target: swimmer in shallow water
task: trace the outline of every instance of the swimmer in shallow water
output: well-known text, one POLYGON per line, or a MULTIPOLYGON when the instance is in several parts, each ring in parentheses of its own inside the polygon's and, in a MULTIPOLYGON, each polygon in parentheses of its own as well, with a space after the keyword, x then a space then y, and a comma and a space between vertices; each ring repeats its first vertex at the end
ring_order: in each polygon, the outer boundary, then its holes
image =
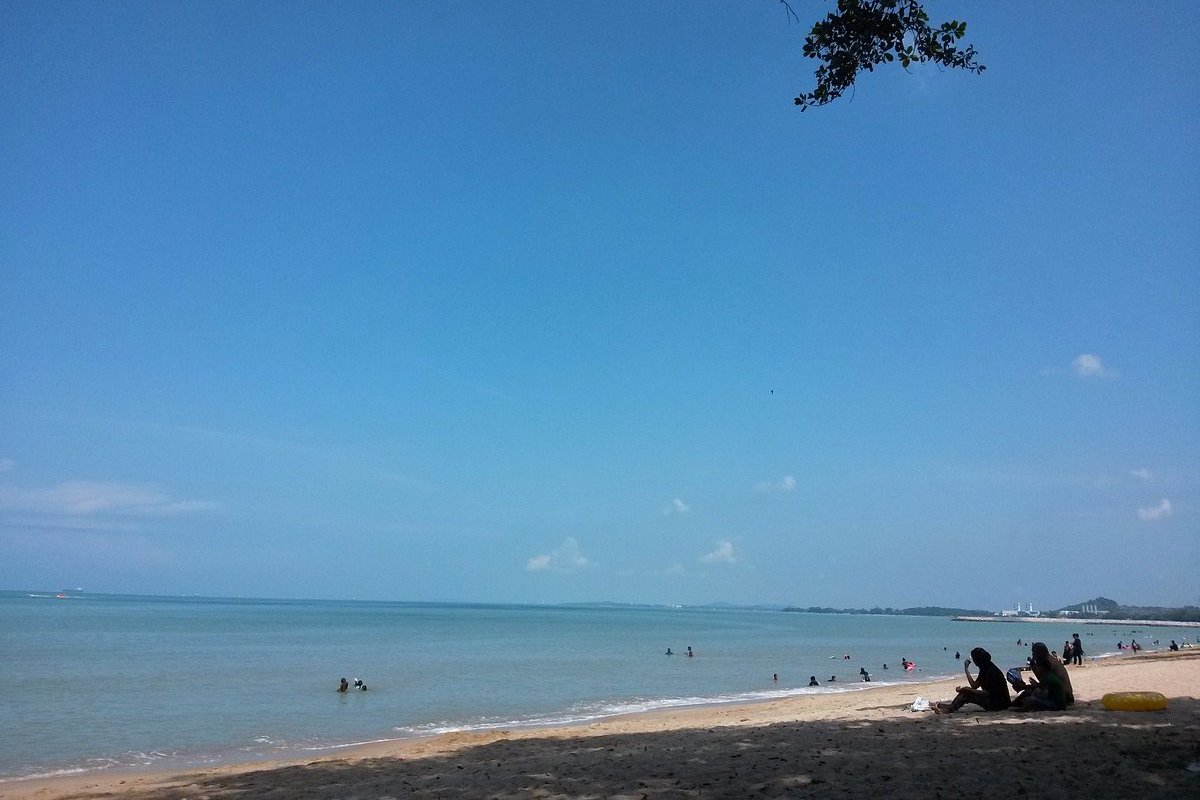
POLYGON ((340 680, 340 684, 337 690, 339 693, 343 693, 348 690, 349 686, 347 679, 343 677, 340 680))
POLYGON ((815 676, 810 676, 810 680, 808 686, 811 687, 816 687, 820 685, 815 676))

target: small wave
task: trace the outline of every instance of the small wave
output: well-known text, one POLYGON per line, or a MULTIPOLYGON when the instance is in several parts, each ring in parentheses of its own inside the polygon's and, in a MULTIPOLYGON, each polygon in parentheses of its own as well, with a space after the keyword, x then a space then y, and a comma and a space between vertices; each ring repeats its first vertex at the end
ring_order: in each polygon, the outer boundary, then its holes
POLYGON ((89 772, 90 768, 80 767, 74 767, 55 770, 12 777, 0 777, 0 784, 31 780, 61 777, 89 772))
POLYGON ((562 713, 516 718, 486 718, 460 722, 442 721, 409 726, 397 726, 392 729, 403 736, 434 736, 442 734, 487 731, 508 728, 556 727, 585 724, 608 718, 630 714, 638 714, 667 709, 763 702, 797 697, 849 693, 876 687, 899 685, 899 682, 848 683, 843 685, 743 692, 712 696, 692 696, 657 698, 633 698, 626 700, 576 704, 562 713))

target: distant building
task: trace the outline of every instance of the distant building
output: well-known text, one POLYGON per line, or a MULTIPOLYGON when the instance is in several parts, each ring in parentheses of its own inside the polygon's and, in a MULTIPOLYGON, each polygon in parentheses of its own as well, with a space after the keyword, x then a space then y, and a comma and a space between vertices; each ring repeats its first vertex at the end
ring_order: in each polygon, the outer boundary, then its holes
POLYGON ((1030 602, 1024 605, 1018 601, 1013 609, 1004 609, 999 612, 998 616, 1005 617, 1023 616, 1034 617, 1040 616, 1041 612, 1034 609, 1034 604, 1030 602))

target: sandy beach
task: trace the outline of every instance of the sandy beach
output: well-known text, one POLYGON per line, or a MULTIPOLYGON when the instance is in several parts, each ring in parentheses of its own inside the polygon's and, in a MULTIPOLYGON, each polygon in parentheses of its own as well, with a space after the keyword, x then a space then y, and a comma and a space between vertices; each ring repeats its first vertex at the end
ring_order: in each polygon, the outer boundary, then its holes
POLYGON ((464 734, 382 743, 305 761, 239 765, 186 774, 106 773, 0 783, 3 800, 240 798, 447 798, 636 798, 956 796, 1061 798, 1134 796, 1163 797, 1200 796, 1200 649, 1106 659, 1070 669, 1077 703, 1066 712, 1037 714, 962 712, 950 716, 909 710, 918 695, 932 701, 951 698, 960 680, 946 680, 742 705, 676 709, 612 718, 586 726, 464 734), (1107 711, 1099 700, 1108 691, 1158 691, 1170 698, 1166 712, 1107 711))

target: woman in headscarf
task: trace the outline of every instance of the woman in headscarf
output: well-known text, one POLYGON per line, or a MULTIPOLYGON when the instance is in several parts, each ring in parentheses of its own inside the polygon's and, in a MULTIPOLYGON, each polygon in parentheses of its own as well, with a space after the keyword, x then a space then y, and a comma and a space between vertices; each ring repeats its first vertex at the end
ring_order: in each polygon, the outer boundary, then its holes
POLYGON ((1023 690, 1013 704, 1014 708, 1027 711, 1064 710, 1066 706, 1074 702, 1073 692, 1067 670, 1060 660, 1052 657, 1046 645, 1041 642, 1033 643, 1031 663, 1034 679, 1014 687, 1023 690))
POLYGON ((969 686, 957 687, 957 695, 951 703, 938 703, 934 709, 939 713, 953 713, 967 703, 976 704, 988 711, 999 711, 1009 708, 1011 701, 1007 682, 1002 672, 992 661, 990 653, 981 647, 977 647, 971 650, 971 659, 964 661, 964 670, 969 686), (971 676, 970 668, 973 660, 978 668, 979 672, 977 677, 971 676))

